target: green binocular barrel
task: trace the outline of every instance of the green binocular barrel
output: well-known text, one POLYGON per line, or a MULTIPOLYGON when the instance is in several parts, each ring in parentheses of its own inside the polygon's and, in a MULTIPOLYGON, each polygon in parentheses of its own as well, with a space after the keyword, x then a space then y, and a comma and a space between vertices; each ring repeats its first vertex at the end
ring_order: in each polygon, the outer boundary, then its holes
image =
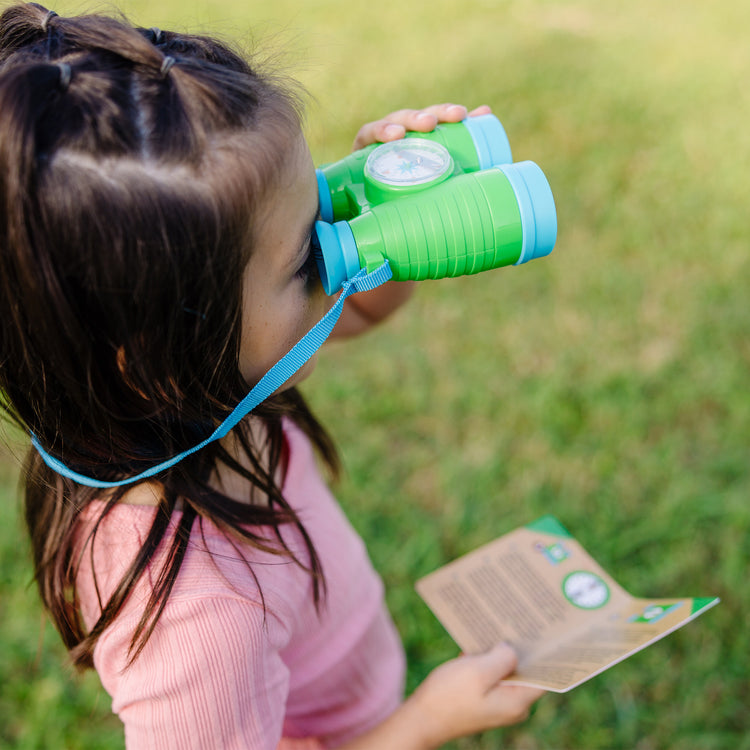
POLYGON ((435 187, 399 200, 383 203, 349 221, 317 222, 315 234, 316 256, 323 286, 328 294, 334 293, 362 268, 372 271, 388 260, 395 281, 434 279, 471 274, 503 266, 522 263, 550 254, 556 241, 557 223, 554 201, 547 179, 536 164, 527 161, 457 176, 435 187))
MULTIPOLYGON (((461 122, 440 125, 429 133, 408 132, 405 139, 416 138, 425 139, 439 144, 447 149, 453 159, 457 174, 482 170, 501 164, 512 163, 512 156, 509 141, 499 120, 491 114, 467 118, 461 122)), ((363 183, 364 177, 364 167, 369 155, 380 144, 373 144, 316 170, 320 197, 321 219, 330 222, 351 218, 360 212, 352 204, 347 190, 350 186, 363 183)))

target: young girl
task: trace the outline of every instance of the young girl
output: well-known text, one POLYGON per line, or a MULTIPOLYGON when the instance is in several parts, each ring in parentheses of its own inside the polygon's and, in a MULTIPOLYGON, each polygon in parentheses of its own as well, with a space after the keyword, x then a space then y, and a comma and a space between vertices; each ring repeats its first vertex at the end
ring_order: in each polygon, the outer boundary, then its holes
MULTIPOLYGON (((77 666, 96 668, 125 727, 127 748, 233 748, 273 750, 278 747, 435 748, 454 737, 520 721, 540 692, 498 682, 515 667, 509 646, 445 663, 402 703, 403 654, 366 552, 318 474, 313 448, 334 475, 337 464, 333 445, 294 386, 311 370, 314 357, 278 386, 242 420, 234 409, 333 304, 322 291, 311 250, 311 229, 319 211, 316 180, 294 95, 213 39, 140 28, 103 16, 64 18, 34 3, 7 8, 0 18, 0 382, 6 411, 34 437, 25 472, 27 515, 40 594, 77 666)), ((409 296, 410 286, 393 283, 356 296, 345 304, 335 334, 357 334, 389 314, 409 296)), ((355 147, 466 117, 464 107, 443 106, 395 113, 361 128, 355 147)))

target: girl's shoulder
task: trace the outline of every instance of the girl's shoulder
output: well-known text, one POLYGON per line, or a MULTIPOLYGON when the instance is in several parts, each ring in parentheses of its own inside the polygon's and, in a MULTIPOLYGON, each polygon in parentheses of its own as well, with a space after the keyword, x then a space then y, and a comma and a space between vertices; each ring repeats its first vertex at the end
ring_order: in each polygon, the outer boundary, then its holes
MULTIPOLYGON (((217 526, 208 518, 198 517, 192 524, 186 551, 170 597, 171 602, 199 597, 236 597, 282 616, 298 617, 295 612, 312 602, 310 573, 278 549, 278 540, 272 527, 260 526, 247 527, 257 539, 268 543, 261 546, 245 543, 217 526)), ((165 512, 158 505, 158 489, 145 485, 126 496, 127 500, 107 509, 106 497, 90 503, 81 515, 77 536, 79 569, 76 581, 81 598, 96 608, 100 594, 106 600, 121 582, 147 542, 158 513, 165 512)), ((307 436, 289 420, 284 420, 284 431, 288 458, 282 491, 289 504, 298 514, 318 553, 328 582, 335 586, 346 572, 357 580, 370 580, 369 560, 362 541, 347 519, 318 470, 316 458, 307 436)), ((175 508, 168 521, 166 530, 138 584, 138 592, 147 597, 169 557, 172 543, 178 533, 183 514, 175 508)), ((300 560, 306 561, 307 550, 303 536, 293 525, 284 525, 279 529, 287 548, 300 560)))
MULTIPOLYGON (((235 536, 218 527, 210 518, 198 517, 192 524, 187 548, 173 592, 175 596, 195 596, 197 592, 219 596, 226 593, 260 601, 279 587, 298 593, 309 586, 309 576, 296 565, 278 565, 288 558, 243 543, 235 536)), ((80 567, 76 577, 79 590, 86 589, 96 579, 95 589, 106 595, 115 589, 148 541, 158 514, 166 511, 159 505, 160 489, 159 484, 145 482, 129 490, 120 502, 109 508, 106 495, 89 503, 80 515, 76 533, 76 549, 80 567)), ((293 507, 302 508, 314 527, 337 516, 340 511, 318 474, 314 455, 306 435, 288 419, 284 425, 288 465, 282 490, 293 507)), ((157 578, 165 562, 169 560, 172 543, 179 530, 183 515, 179 507, 172 511, 165 530, 149 562, 141 586, 157 578)), ((291 527, 281 531, 289 548, 297 555, 304 555, 304 541, 291 527)), ((267 540, 270 549, 277 546, 273 528, 260 526, 250 528, 256 538, 267 540)))
MULTIPOLYGON (((169 596, 167 609, 173 612, 197 602, 208 603, 225 601, 255 611, 260 623, 270 612, 285 620, 297 607, 304 606, 309 588, 309 577, 295 565, 284 565, 285 558, 241 543, 206 519, 197 518, 193 524, 180 569, 169 596)), ((156 506, 119 503, 101 517, 106 505, 103 501, 95 501, 88 507, 80 529, 76 588, 84 620, 90 628, 101 613, 101 601, 107 601, 126 577, 131 566, 146 545, 157 513, 163 512, 156 506)), ((183 513, 176 509, 169 520, 166 531, 135 587, 122 613, 125 619, 137 620, 143 604, 148 601, 171 558, 172 548, 183 513)))

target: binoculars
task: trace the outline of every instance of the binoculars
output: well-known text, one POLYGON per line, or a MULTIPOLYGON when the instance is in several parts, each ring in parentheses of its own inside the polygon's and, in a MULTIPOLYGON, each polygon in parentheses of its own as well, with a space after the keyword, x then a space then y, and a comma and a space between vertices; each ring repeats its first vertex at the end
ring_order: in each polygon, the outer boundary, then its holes
POLYGON ((551 253, 557 237, 557 221, 553 195, 544 173, 533 161, 513 163, 510 146, 502 125, 493 114, 470 117, 459 123, 443 124, 430 133, 408 133, 404 139, 366 147, 338 161, 317 169, 321 220, 316 222, 313 241, 316 260, 326 294, 333 295, 362 268, 372 271, 388 260, 395 281, 433 279, 465 275, 513 264, 518 265, 551 253))

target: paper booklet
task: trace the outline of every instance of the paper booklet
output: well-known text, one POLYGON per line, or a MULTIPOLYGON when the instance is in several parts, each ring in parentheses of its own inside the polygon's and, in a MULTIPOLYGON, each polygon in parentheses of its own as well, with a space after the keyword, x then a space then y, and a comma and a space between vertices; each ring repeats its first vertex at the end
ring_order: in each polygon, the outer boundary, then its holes
POLYGON ((566 692, 667 635, 720 602, 718 598, 641 599, 630 596, 585 551, 555 517, 547 516, 498 538, 417 581, 416 590, 463 651, 470 654, 485 651, 502 640, 513 645, 519 657, 517 670, 504 681, 513 684, 531 685, 557 692, 566 692))

